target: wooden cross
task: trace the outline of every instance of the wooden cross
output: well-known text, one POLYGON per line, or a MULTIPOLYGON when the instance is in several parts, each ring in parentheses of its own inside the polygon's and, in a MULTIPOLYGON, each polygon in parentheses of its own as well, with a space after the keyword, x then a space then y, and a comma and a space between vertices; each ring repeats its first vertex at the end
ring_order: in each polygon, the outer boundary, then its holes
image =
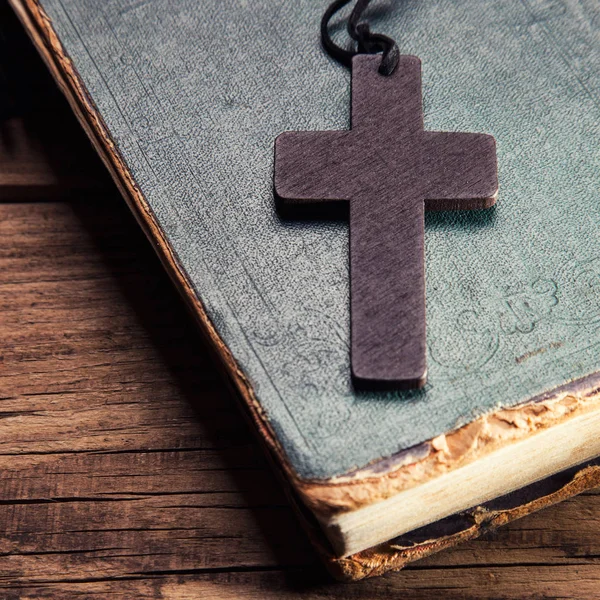
POLYGON ((284 204, 302 204, 326 201, 348 201, 350 218, 351 365, 354 380, 363 384, 385 384, 403 388, 422 387, 426 380, 425 273, 424 248, 424 210, 471 209, 485 208, 494 205, 498 187, 495 139, 485 134, 429 132, 424 130, 421 90, 421 66, 418 57, 402 56, 395 72, 388 77, 378 74, 381 56, 361 54, 354 57, 352 67, 352 114, 350 131, 286 132, 276 138, 274 184, 276 197, 284 204))

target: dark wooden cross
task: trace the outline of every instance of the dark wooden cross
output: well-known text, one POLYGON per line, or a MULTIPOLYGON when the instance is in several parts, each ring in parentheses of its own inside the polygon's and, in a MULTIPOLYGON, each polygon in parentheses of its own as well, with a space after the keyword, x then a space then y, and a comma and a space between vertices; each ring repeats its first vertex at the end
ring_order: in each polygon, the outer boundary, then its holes
POLYGON ((424 260, 424 210, 473 209, 493 206, 497 192, 497 164, 494 138, 485 134, 432 132, 424 130, 422 103, 420 59, 404 55, 392 76, 379 75, 380 55, 356 55, 352 67, 352 106, 351 131, 285 132, 275 142, 274 188, 277 199, 285 204, 302 204, 326 201, 349 201, 350 227, 351 363, 354 380, 363 384, 385 384, 404 388, 421 387, 426 381, 425 267, 424 260))

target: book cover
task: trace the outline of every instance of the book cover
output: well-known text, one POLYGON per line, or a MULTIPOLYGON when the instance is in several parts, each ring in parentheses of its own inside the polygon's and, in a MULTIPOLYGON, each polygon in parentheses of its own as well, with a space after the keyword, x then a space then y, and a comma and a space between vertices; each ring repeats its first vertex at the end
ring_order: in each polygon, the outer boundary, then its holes
POLYGON ((479 3, 472 0, 437 0, 401 3, 372 13, 374 25, 400 40, 402 52, 421 56, 426 129, 489 132, 497 139, 501 189, 495 210, 428 214, 426 220, 428 385, 420 392, 366 392, 353 389, 349 370, 348 239, 346 222, 284 220, 275 209, 272 184, 273 141, 281 131, 345 129, 349 118, 349 72, 326 57, 319 44, 318 25, 324 7, 315 2, 145 1, 11 0, 15 8, 206 334, 218 351, 276 465, 290 485, 309 526, 333 570, 350 579, 384 572, 598 483, 593 444, 587 439, 567 457, 539 464, 523 455, 521 464, 504 465, 507 474, 517 473, 513 486, 493 495, 444 514, 423 514, 416 532, 398 531, 391 542, 339 557, 313 520, 353 513, 435 480, 578 419, 595 418, 600 404, 597 376, 600 338, 600 242, 596 234, 600 210, 594 199, 598 184, 599 9, 595 3, 537 0, 479 3))

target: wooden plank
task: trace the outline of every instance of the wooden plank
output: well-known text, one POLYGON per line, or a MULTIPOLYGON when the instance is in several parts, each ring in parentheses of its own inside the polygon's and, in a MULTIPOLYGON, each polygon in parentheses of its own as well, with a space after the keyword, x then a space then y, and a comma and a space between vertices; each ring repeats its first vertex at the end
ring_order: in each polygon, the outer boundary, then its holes
POLYGON ((117 195, 97 203, 0 205, 0 324, 3 334, 0 413, 0 526, 5 533, 0 548, 6 555, 0 569, 4 582, 79 577, 92 566, 97 576, 118 577, 141 560, 155 562, 153 569, 163 570, 251 565, 302 564, 315 558, 234 404, 161 267, 117 195), (283 552, 275 552, 263 539, 263 529, 271 530, 283 552))
POLYGON ((281 600, 289 597, 298 600, 367 600, 397 598, 404 600, 431 600, 438 597, 447 600, 475 599, 480 600, 536 600, 551 598, 565 600, 597 600, 600 596, 595 567, 589 566, 564 566, 560 571, 553 567, 538 566, 534 569, 526 567, 505 568, 493 566, 466 571, 462 569, 432 569, 427 572, 409 569, 402 572, 351 584, 337 584, 327 580, 326 576, 314 570, 296 569, 286 571, 264 570, 209 573, 182 573, 170 576, 133 573, 117 581, 97 581, 91 574, 87 581, 73 581, 7 589, 3 598, 10 600, 24 598, 94 598, 98 597, 115 599, 224 600, 281 600))
POLYGON ((0 366, 0 597, 62 598, 102 596, 120 598, 368 598, 379 597, 428 598, 438 594, 446 598, 596 598, 600 589, 600 495, 591 492, 503 528, 493 535, 416 563, 403 572, 351 585, 334 584, 326 577, 292 513, 185 310, 149 246, 117 194, 71 203, 0 204, 0 328, 3 338, 0 366))
POLYGON ((95 156, 89 142, 83 135, 71 114, 62 110, 51 113, 31 113, 8 118, 0 121, 0 201, 37 200, 46 200, 70 198, 84 189, 89 194, 95 191, 99 194, 105 193, 111 183, 100 160, 95 156))
POLYGON ((69 197, 81 191, 104 193, 111 188, 110 179, 82 130, 15 15, 6 2, 2 0, 0 4, 0 201, 29 200, 44 200, 69 197))

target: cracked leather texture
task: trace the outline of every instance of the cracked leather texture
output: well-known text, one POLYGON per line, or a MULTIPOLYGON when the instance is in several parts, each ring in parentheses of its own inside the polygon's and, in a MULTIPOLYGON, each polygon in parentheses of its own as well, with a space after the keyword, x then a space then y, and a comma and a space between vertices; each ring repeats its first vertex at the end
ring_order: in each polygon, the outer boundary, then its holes
POLYGON ((501 406, 509 406, 596 370, 600 361, 600 150, 600 6, 596 0, 421 0, 375 5, 371 12, 373 28, 396 37, 403 53, 418 55, 422 61, 425 122, 427 130, 486 132, 496 137, 500 175, 498 206, 487 211, 428 213, 425 228, 428 384, 423 390, 408 392, 356 392, 351 388, 349 362, 348 228, 343 221, 283 221, 275 211, 272 180, 274 139, 282 131, 343 129, 349 126, 349 72, 324 55, 318 41, 318 25, 325 3, 308 0, 105 0, 41 0, 57 32, 123 156, 218 331, 249 378, 294 470, 302 477, 329 478, 427 440, 501 406))

